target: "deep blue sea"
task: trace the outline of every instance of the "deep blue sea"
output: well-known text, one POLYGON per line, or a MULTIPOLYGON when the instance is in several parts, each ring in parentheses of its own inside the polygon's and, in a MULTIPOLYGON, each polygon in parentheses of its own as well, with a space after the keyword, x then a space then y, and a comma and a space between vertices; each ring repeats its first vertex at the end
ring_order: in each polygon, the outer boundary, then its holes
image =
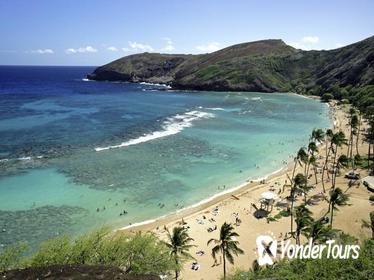
POLYGON ((0 66, 0 230, 0 245, 5 246, 18 241, 27 241, 33 248, 43 240, 66 233, 77 234, 93 229, 105 224, 114 227, 123 227, 162 216, 192 205, 252 179, 258 178, 282 168, 300 146, 305 145, 313 128, 325 128, 330 126, 327 106, 316 101, 292 94, 280 93, 232 92, 205 92, 175 91, 155 85, 86 81, 85 75, 93 71, 94 67, 44 67, 0 66))

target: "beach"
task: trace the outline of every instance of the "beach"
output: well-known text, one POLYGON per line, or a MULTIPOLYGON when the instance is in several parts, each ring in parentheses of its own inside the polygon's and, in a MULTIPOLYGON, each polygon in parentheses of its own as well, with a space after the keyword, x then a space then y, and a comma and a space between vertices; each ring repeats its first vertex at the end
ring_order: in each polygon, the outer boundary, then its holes
MULTIPOLYGON (((266 218, 258 219, 253 215, 255 211, 251 204, 259 205, 259 200, 263 192, 272 191, 279 194, 280 201, 284 201, 289 192, 288 186, 282 191, 284 183, 289 183, 289 178, 292 174, 293 162, 290 162, 286 167, 264 179, 254 182, 250 182, 195 206, 162 218, 143 224, 135 225, 121 229, 125 232, 149 231, 153 232, 162 239, 166 238, 165 226, 170 230, 174 227, 181 225, 183 220, 184 226, 188 227, 188 233, 194 240, 193 244, 197 246, 190 251, 200 266, 197 271, 191 269, 192 260, 186 263, 182 272, 182 279, 219 279, 223 272, 222 265, 218 259, 218 265, 214 265, 214 261, 211 255, 211 246, 207 246, 207 241, 211 238, 218 238, 220 226, 225 222, 234 224, 240 219, 240 225, 235 226, 235 230, 238 234, 239 247, 244 250, 245 254, 236 257, 234 265, 229 264, 227 268, 229 272, 239 269, 249 269, 256 258, 256 237, 263 234, 272 234, 279 240, 283 239, 290 230, 290 217, 283 217, 276 221, 270 221, 266 218), (200 255, 202 250, 204 254, 200 255)), ((370 193, 362 184, 348 187, 348 180, 344 178, 344 173, 349 170, 341 170, 342 175, 337 177, 336 187, 339 187, 349 195, 349 205, 342 207, 334 214, 334 227, 354 236, 360 240, 369 237, 370 231, 361 227, 362 220, 368 220, 369 214, 373 207, 368 200, 370 193)), ((309 172, 313 175, 310 180, 314 187, 307 196, 315 198, 315 203, 310 208, 315 219, 327 213, 328 205, 322 196, 328 197, 328 191, 331 187, 331 183, 325 183, 327 191, 324 195, 320 179, 321 175, 317 174, 319 183, 314 185, 314 171, 309 172)), ((334 103, 330 103, 330 111, 335 132, 342 130, 348 138, 349 132, 347 113, 348 108, 342 108, 334 103)), ((319 146, 318 157, 318 166, 322 167, 325 155, 325 142, 319 146)), ((367 144, 359 140, 359 152, 362 156, 367 153, 367 144)), ((269 215, 273 217, 283 208, 275 206, 269 215)), ((303 203, 303 197, 297 197, 296 205, 303 203)), ((358 170, 362 178, 368 175, 362 170, 358 170)), ((340 153, 346 153, 347 146, 343 146, 340 153)), ((295 173, 304 171, 299 166, 295 173)), ((360 127, 365 130, 365 124, 360 127)))

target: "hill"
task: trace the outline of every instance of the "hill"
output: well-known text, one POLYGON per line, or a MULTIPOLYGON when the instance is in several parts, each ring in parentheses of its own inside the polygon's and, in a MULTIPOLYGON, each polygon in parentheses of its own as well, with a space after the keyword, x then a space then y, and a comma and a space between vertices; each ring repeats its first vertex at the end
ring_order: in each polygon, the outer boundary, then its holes
POLYGON ((93 80, 100 80, 138 82, 163 83, 170 85, 176 89, 254 91, 268 92, 281 91, 297 91, 301 88, 307 90, 318 86, 323 89, 328 89, 335 85, 342 87, 348 86, 361 87, 374 84, 374 35, 362 41, 337 49, 325 51, 305 51, 294 48, 286 44, 281 40, 264 40, 234 45, 212 53, 197 55, 146 53, 127 56, 100 67, 86 77, 93 80))

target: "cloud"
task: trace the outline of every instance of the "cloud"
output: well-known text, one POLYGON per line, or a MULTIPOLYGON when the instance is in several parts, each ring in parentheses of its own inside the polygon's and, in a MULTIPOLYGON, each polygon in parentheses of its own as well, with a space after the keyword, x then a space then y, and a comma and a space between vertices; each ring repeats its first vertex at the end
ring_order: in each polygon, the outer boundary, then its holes
POLYGON ((306 36, 302 38, 302 42, 307 43, 314 44, 319 42, 319 37, 317 36, 306 36))
POLYGON ((54 54, 54 51, 51 49, 39 49, 35 50, 31 50, 30 52, 32 53, 41 54, 54 54))
POLYGON ((129 41, 128 43, 128 47, 125 47, 121 49, 125 52, 152 52, 155 50, 149 45, 136 42, 129 41))
POLYGON ((119 51, 117 50, 119 49, 113 46, 109 46, 111 47, 107 47, 107 50, 115 52, 119 51))
POLYGON ((72 48, 69 48, 64 51, 68 54, 83 53, 94 53, 98 52, 98 50, 91 46, 87 46, 85 47, 81 47, 76 49, 72 48))
POLYGON ((170 38, 166 37, 165 37, 163 38, 162 38, 166 43, 165 47, 162 48, 161 51, 166 52, 171 52, 175 50, 175 48, 173 42, 170 38))
POLYGON ((195 47, 198 50, 202 52, 207 53, 213 52, 219 50, 221 48, 221 44, 217 42, 211 42, 204 45, 199 45, 195 47))
POLYGON ((297 49, 308 50, 312 49, 311 48, 311 47, 299 42, 289 42, 288 44, 293 47, 297 49))
POLYGON ((318 36, 305 36, 298 41, 288 42, 289 45, 297 49, 308 50, 315 49, 314 45, 318 43, 319 43, 320 40, 318 36))

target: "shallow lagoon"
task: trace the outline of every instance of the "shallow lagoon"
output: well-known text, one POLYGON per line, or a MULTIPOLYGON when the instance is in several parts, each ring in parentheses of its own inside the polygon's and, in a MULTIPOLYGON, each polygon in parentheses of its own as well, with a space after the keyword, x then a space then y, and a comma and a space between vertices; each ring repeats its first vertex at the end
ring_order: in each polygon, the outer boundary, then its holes
POLYGON ((129 224, 155 218, 188 206, 249 180, 258 178, 279 169, 301 145, 306 145, 312 128, 325 128, 330 125, 327 106, 316 101, 291 94, 272 93, 180 92, 153 86, 120 83, 90 82, 81 80, 92 68, 70 67, 10 67, 0 67, 0 160, 1 169, 0 186, 0 227, 7 230, 0 234, 0 244, 7 245, 16 241, 26 241, 35 247, 41 240, 65 233, 77 234, 107 224, 113 227, 123 227, 129 224))

